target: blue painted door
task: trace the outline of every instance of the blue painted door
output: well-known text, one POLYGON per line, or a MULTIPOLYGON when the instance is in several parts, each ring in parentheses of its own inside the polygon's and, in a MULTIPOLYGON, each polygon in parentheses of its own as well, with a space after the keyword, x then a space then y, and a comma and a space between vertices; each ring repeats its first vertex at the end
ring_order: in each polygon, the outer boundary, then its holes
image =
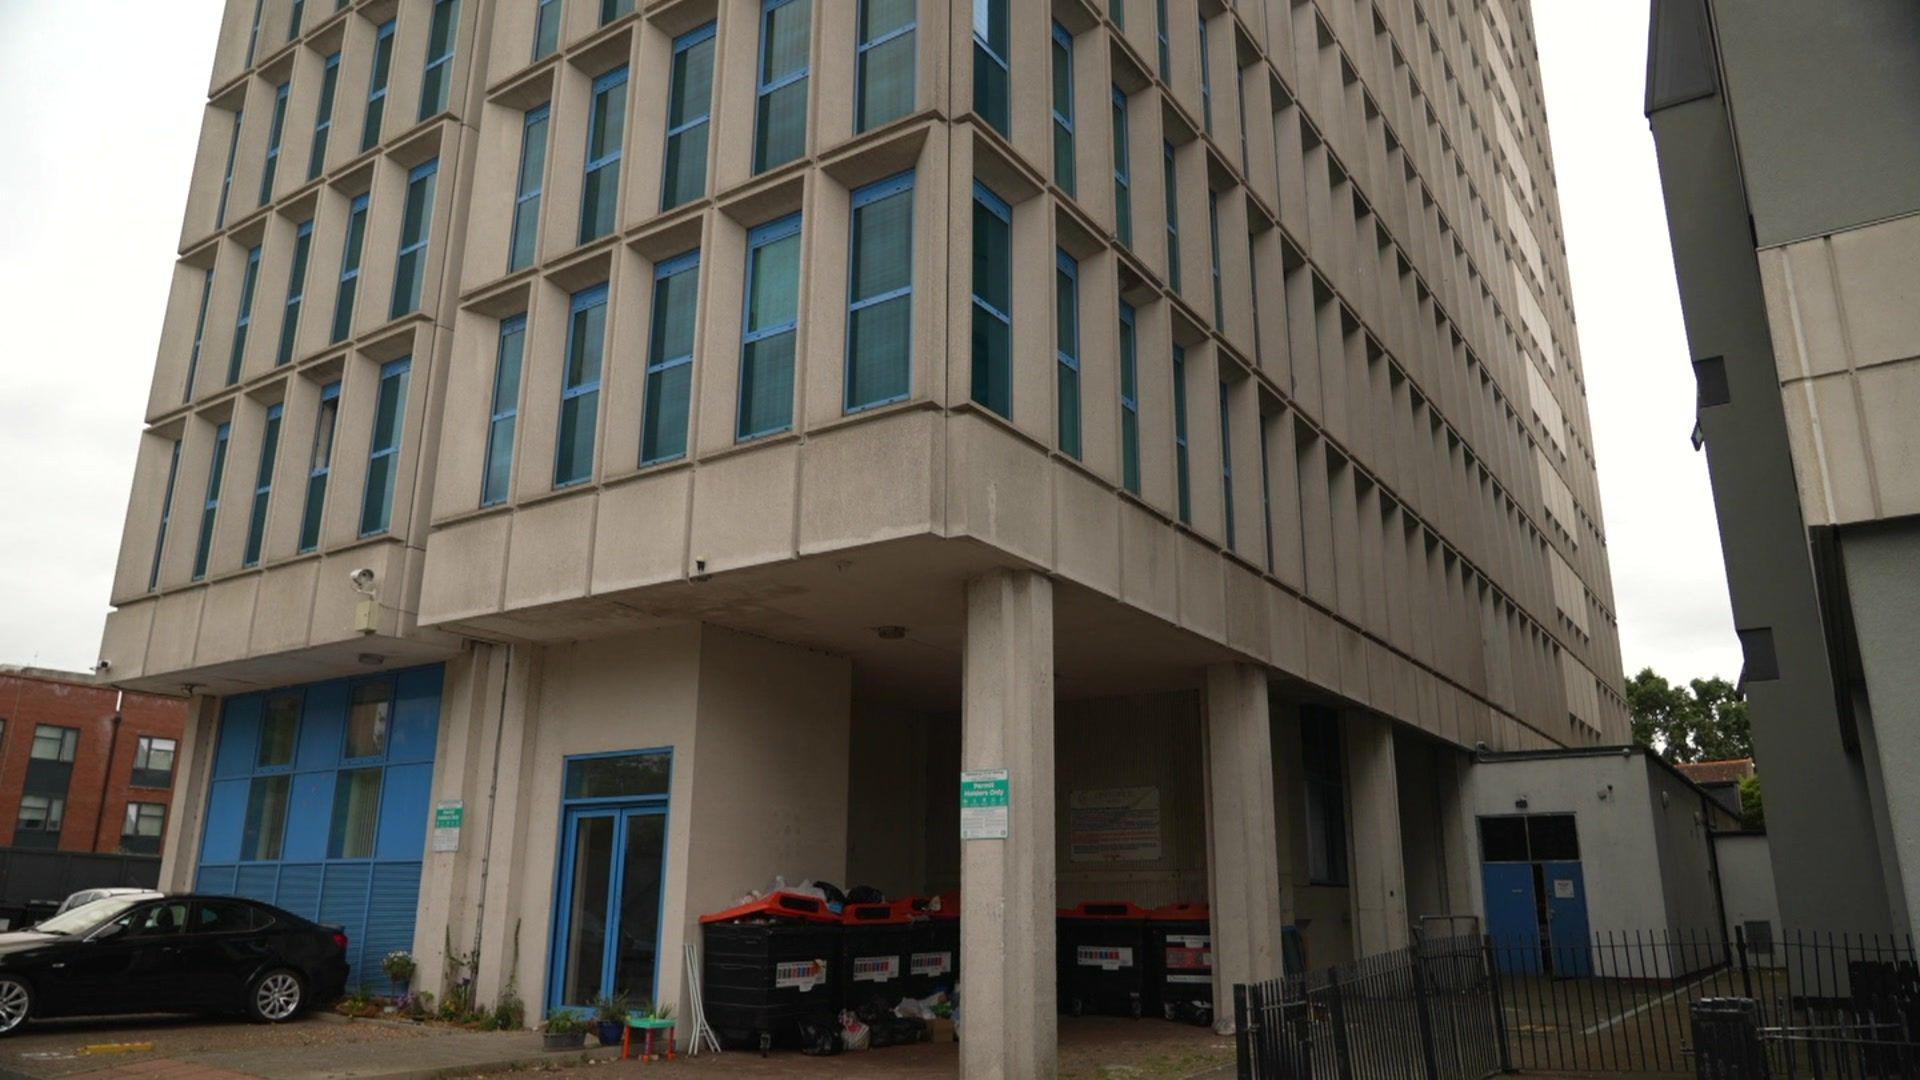
POLYGON ((624 995, 635 1004, 653 1000, 657 989, 658 951, 664 867, 666 813, 663 806, 635 808, 595 807, 568 810, 564 825, 565 848, 550 989, 550 1006, 589 1008, 598 997, 624 995))
POLYGON ((1578 860, 1541 862, 1542 882, 1546 895, 1553 973, 1563 977, 1584 976, 1592 974, 1590 929, 1582 866, 1578 860))
POLYGON ((1497 966, 1503 973, 1536 974, 1541 972, 1540 933, 1532 863, 1483 863, 1483 888, 1489 935, 1494 939, 1497 966))

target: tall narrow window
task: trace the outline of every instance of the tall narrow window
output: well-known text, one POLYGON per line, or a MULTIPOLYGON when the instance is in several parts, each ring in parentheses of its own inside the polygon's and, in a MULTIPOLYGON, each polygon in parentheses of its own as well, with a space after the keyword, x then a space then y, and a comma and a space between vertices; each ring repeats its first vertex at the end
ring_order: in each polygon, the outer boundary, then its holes
POLYGON ((459 0, 435 0, 429 32, 429 39, 423 76, 418 119, 423 121, 447 109, 452 74, 459 12, 459 0))
POLYGON ((549 106, 544 104, 526 112, 510 245, 509 272, 520 270, 533 262, 536 250, 544 184, 544 176, 550 112, 549 106))
POLYGON ((1323 707, 1302 706, 1300 726, 1306 807, 1309 883, 1319 885, 1346 885, 1349 879, 1344 765, 1337 711, 1323 707))
POLYGON ((1218 387, 1221 442, 1222 481, 1226 547, 1231 551, 1236 549, 1235 538, 1235 514, 1233 481, 1231 415, 1230 408, 1230 388, 1224 380, 1218 387))
POLYGON ((298 552, 305 553, 314 550, 319 542, 332 456, 340 390, 340 382, 325 384, 321 392, 310 459, 298 552))
POLYGON ((1171 51, 1169 31, 1169 17, 1167 0, 1156 0, 1156 30, 1159 74, 1163 82, 1171 83, 1171 51))
POLYGON ((389 19, 378 28, 360 151, 369 150, 380 141, 382 124, 390 79, 396 21, 389 19))
MULTIPOLYGON (((1256 304, 1261 295, 1259 276, 1259 259, 1255 250, 1254 237, 1248 234, 1247 262, 1249 294, 1256 304)), ((1264 350, 1260 321, 1256 312, 1251 321, 1254 339, 1254 355, 1256 359, 1263 358, 1264 350)))
POLYGON ((238 143, 244 119, 244 110, 235 110, 228 154, 222 181, 220 196, 217 208, 215 225, 216 229, 223 228, 235 170, 238 143))
POLYGON ((1135 309, 1122 301, 1119 312, 1121 434, 1123 474, 1123 486, 1137 496, 1141 491, 1139 441, 1139 411, 1137 357, 1137 322, 1135 309))
POLYGON ((801 233, 801 216, 796 214, 759 226, 749 233, 737 439, 744 440, 781 431, 791 426, 794 388, 794 355, 797 326, 801 233))
POLYGON ((1007 203, 978 182, 974 183, 972 279, 972 400, 1010 420, 1012 411, 1011 298, 1012 287, 1011 210, 1007 203))
POLYGON ((346 339, 351 331, 358 281, 360 274, 369 201, 369 196, 364 194, 354 198, 351 205, 330 341, 336 343, 346 339))
POLYGON ((689 401, 696 328, 699 251, 694 251, 660 262, 656 268, 644 401, 641 461, 643 465, 677 458, 685 454, 688 434, 689 401))
POLYGON ((250 328, 252 311, 261 255, 261 247, 255 244, 249 251, 243 278, 242 290, 225 384, 231 385, 238 381, 241 374, 250 328))
POLYGON ((182 397, 183 403, 191 400, 194 392, 212 289, 214 281, 214 270, 210 268, 204 272, 202 291, 182 397))
POLYGON ((303 301, 314 222, 310 220, 299 224, 296 234, 296 245, 291 265, 276 357, 276 366, 287 364, 294 358, 297 333, 303 301))
POLYGON ((600 284, 572 296, 563 378, 554 482, 556 488, 588 480, 593 472, 598 400, 601 379, 608 298, 608 287, 600 284))
POLYGON ((859 133, 885 124, 911 112, 915 101, 916 0, 861 0, 859 35, 856 57, 857 79, 855 130, 859 133))
POLYGON ((709 23, 675 39, 668 108, 666 147, 661 210, 669 210, 705 194, 715 45, 715 24, 709 23))
POLYGON ((1275 568, 1272 522, 1271 493, 1271 483, 1268 424, 1264 415, 1259 418, 1259 428, 1262 499, 1262 530, 1266 568, 1271 573, 1275 568))
POLYGON ((300 36, 303 19, 304 7, 304 0, 296 0, 290 5, 288 37, 290 41, 300 36))
POLYGON ((1204 130, 1210 137, 1213 132, 1212 83, 1207 22, 1202 18, 1199 23, 1199 31, 1198 35, 1201 76, 1201 92, 1204 130))
POLYGON ((291 83, 281 83, 276 90, 269 135, 269 140, 262 172, 258 203, 264 206, 271 200, 274 182, 281 151, 291 83))
POLYGON ((633 12, 635 8, 634 0, 600 0, 601 14, 601 24, 604 25, 633 12))
POLYGON ((1125 30, 1125 0, 1109 0, 1109 15, 1116 27, 1125 30))
POLYGON ((600 76, 594 82, 587 143, 587 156, 578 242, 586 243, 605 235, 613 229, 618 203, 620 168, 623 146, 628 76, 628 68, 622 66, 600 76))
POLYGON ((536 19, 532 60, 537 61, 543 59, 556 51, 559 41, 563 0, 537 0, 536 19))
POLYGON ((1057 251, 1056 313, 1057 436, 1061 451, 1077 459, 1081 454, 1080 366, 1078 323, 1079 317, 1076 261, 1064 251, 1057 251))
POLYGON ((309 158, 307 180, 317 179, 324 170, 333 116, 341 54, 336 51, 326 58, 309 158))
POLYGON ((811 0, 764 0, 760 46, 754 164, 755 173, 773 169, 805 153, 807 97, 808 90, 811 0))
POLYGON ((258 464, 242 565, 249 568, 257 566, 260 561, 269 506, 283 413, 283 404, 276 404, 268 408, 258 464))
POLYGON ((522 314, 503 320, 500 325, 500 337, 490 413, 481 505, 490 506, 506 501, 511 489, 511 471, 517 424, 517 409, 526 334, 526 316, 522 314))
POLYGON ((974 80, 974 111, 1004 136, 1010 137, 1009 23, 1008 0, 973 0, 974 80))
POLYGON ((852 193, 849 303, 845 381, 845 409, 853 411, 907 398, 911 391, 913 173, 906 173, 865 186, 852 193))
POLYGON ((1210 234, 1210 265, 1213 306, 1213 324, 1215 329, 1224 330, 1224 309, 1221 274, 1221 253, 1220 246, 1218 193, 1210 189, 1208 195, 1209 230, 1210 234))
POLYGON ((385 532, 390 528, 394 494, 396 486, 410 375, 410 359, 404 358, 383 364, 377 394, 359 533, 363 537, 385 532))
POLYGON ((244 67, 249 67, 253 65, 257 52, 257 48, 264 14, 265 0, 255 0, 253 17, 250 27, 248 45, 244 67))
POLYGON ((418 309, 421 301, 427 257, 434 197, 437 179, 437 160, 418 165, 410 171, 397 258, 390 316, 396 318, 418 309))
POLYGON ((1171 143, 1163 143, 1163 164, 1165 204, 1165 215, 1169 284, 1176 293, 1181 289, 1181 257, 1179 237, 1179 207, 1177 173, 1174 149, 1171 143))
POLYGON ((166 543, 181 451, 181 440, 177 439, 172 442, 159 524, 147 587, 150 591, 157 588, 159 574, 166 543))
POLYGON ((1184 524, 1191 524, 1191 500, 1189 466, 1188 419, 1185 354, 1183 346, 1174 345, 1172 352, 1176 464, 1177 505, 1179 520, 1184 524))
POLYGON ((1073 40, 1064 27, 1055 21, 1052 28, 1051 56, 1052 60, 1052 105, 1054 174, 1057 185, 1070 196, 1075 193, 1075 180, 1073 40))
POLYGON ((1123 92, 1116 86, 1112 92, 1114 193, 1118 240, 1122 244, 1130 247, 1132 243, 1131 218, 1131 180, 1128 123, 1128 101, 1123 92))
POLYGON ((221 422, 216 431, 209 474, 192 570, 192 580, 199 581, 206 575, 220 500, 220 492, 230 437, 230 424, 221 422))
POLYGON ((1241 156, 1241 166, 1243 170, 1251 172, 1251 164, 1248 139, 1247 114, 1245 99, 1245 82, 1240 72, 1236 70, 1234 85, 1239 127, 1239 137, 1241 156))

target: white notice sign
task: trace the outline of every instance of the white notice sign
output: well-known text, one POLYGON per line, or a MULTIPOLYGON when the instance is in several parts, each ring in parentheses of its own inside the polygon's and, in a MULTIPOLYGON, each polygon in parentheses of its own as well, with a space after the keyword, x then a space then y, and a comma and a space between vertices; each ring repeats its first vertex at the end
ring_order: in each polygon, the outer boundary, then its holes
POLYGON ((1009 835, 1010 792, 1009 773, 1006 769, 966 770, 961 773, 960 792, 960 826, 962 840, 1007 839, 1009 835))

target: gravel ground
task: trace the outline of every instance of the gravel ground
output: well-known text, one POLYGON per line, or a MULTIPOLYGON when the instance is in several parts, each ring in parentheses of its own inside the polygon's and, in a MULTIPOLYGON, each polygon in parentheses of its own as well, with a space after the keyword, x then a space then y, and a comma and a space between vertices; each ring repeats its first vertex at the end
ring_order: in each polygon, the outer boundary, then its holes
POLYGON ((392 1022, 354 1021, 329 1013, 313 1013, 285 1025, 266 1025, 197 1016, 114 1017, 34 1021, 0 1043, 0 1072, 46 1077, 70 1075, 112 1067, 137 1068, 140 1064, 190 1054, 239 1050, 321 1048, 331 1045, 388 1041, 399 1043, 434 1035, 436 1029, 392 1022))

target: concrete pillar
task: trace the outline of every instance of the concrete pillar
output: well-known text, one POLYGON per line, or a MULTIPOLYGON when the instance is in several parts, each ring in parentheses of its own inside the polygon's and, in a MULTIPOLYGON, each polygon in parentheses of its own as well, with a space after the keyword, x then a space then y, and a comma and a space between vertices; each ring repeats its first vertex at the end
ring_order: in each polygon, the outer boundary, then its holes
MULTIPOLYGON (((1437 775, 1440 786, 1441 833, 1445 849, 1444 855, 1447 890, 1447 915, 1471 915, 1482 910, 1478 897, 1479 885, 1479 851, 1476 825, 1469 785, 1473 764, 1470 756, 1443 749, 1437 751, 1437 775)), ((1481 924, 1477 932, 1484 933, 1486 928, 1481 924)))
POLYGON ((1403 948, 1409 941, 1408 920, 1392 721, 1378 715, 1354 711, 1342 711, 1342 734, 1346 750, 1351 818, 1352 873, 1350 890, 1356 958, 1403 948))
MULTIPOLYGON (((1208 814, 1208 877, 1213 939, 1214 1002, 1228 1003, 1234 985, 1278 977, 1282 974, 1280 877, 1267 680, 1264 670, 1253 664, 1225 663, 1206 670, 1206 735, 1208 814)), ((1216 1029, 1225 1035, 1234 1029, 1231 1009, 1216 1007, 1216 1029)))
POLYGON ((169 892, 193 891, 217 744, 220 699, 197 694, 189 699, 186 719, 177 750, 174 782, 162 848, 158 889, 169 892))
POLYGON ((1038 572, 998 569, 966 585, 967 623, 964 658, 961 766, 963 770, 1007 769, 1010 801, 1007 839, 962 840, 961 861, 961 1076, 967 1078, 1048 1077, 1057 1070, 1057 1018, 1056 1011, 1053 621, 1051 582, 1038 572))

